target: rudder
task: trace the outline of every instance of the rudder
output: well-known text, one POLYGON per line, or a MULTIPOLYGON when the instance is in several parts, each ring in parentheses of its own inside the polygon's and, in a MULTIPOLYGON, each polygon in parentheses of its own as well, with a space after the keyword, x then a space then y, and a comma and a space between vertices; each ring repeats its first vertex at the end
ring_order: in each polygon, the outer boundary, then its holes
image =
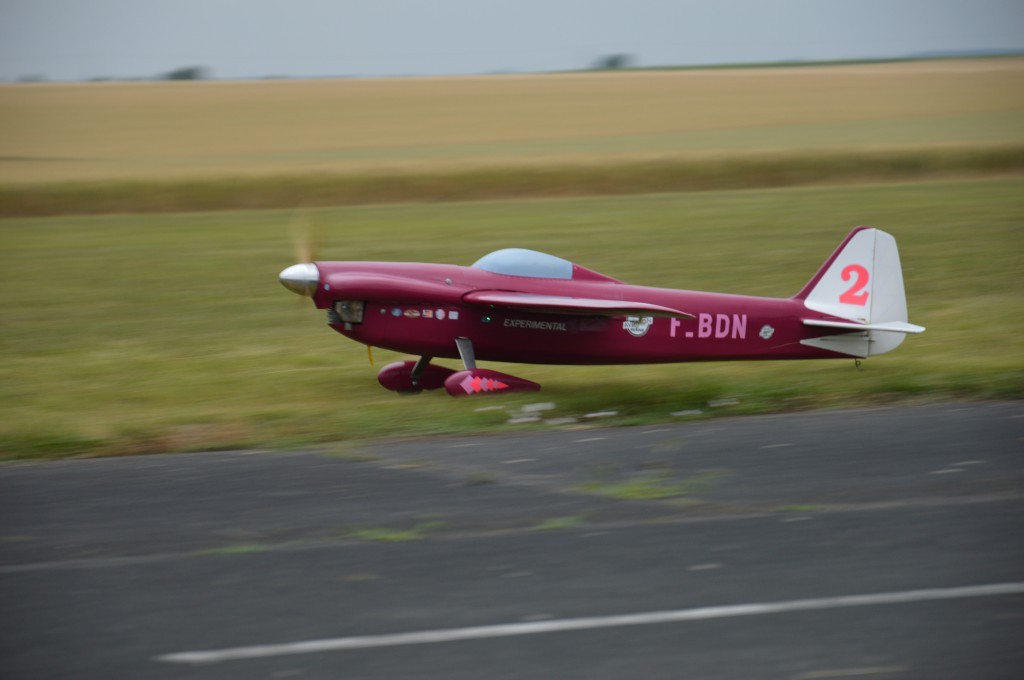
POLYGON ((924 328, 907 323, 908 314, 900 261, 895 239, 890 234, 875 228, 861 226, 854 229, 804 288, 795 296, 809 310, 844 320, 838 322, 820 319, 804 319, 805 325, 831 327, 844 332, 835 335, 806 341, 803 343, 855 356, 867 356, 885 353, 899 346, 907 333, 923 332, 924 328))

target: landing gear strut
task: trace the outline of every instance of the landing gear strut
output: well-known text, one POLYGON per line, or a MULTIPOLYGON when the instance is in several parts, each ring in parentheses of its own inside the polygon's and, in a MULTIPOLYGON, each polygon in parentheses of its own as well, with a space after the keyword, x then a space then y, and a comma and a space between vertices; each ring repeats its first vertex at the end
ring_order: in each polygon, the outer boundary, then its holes
POLYGON ((446 379, 444 385, 447 392, 453 396, 462 396, 502 392, 529 391, 540 391, 540 385, 517 377, 491 370, 477 368, 472 342, 467 338, 460 337, 456 339, 457 348, 466 370, 455 372, 446 379))
POLYGON ((378 380, 384 388, 404 394, 415 394, 427 390, 443 388, 452 396, 462 396, 503 392, 540 391, 540 384, 488 369, 477 368, 473 345, 470 339, 461 337, 455 339, 456 347, 466 369, 459 371, 430 363, 433 357, 425 355, 416 361, 395 362, 386 366, 378 373, 378 380))

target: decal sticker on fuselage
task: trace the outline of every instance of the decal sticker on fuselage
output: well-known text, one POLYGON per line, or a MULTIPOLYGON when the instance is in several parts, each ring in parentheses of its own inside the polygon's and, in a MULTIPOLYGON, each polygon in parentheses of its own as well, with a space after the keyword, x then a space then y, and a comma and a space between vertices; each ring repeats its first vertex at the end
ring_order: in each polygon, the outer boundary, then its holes
POLYGON ((567 332, 566 322, 557 321, 541 321, 521 319, 513 319, 505 318, 503 326, 507 328, 517 328, 552 331, 567 332))
POLYGON ((654 318, 650 316, 644 317, 640 317, 630 316, 623 323, 623 329, 634 337, 642 337, 647 334, 654 322, 654 318))
MULTIPOLYGON (((455 321, 459 319, 459 312, 454 310, 423 308, 418 309, 394 307, 390 311, 391 315, 395 317, 403 317, 411 319, 427 319, 448 320, 455 321)), ((382 307, 380 311, 382 315, 386 314, 388 310, 382 307)))
POLYGON ((675 318, 670 320, 670 337, 680 336, 687 338, 746 339, 747 314, 699 313, 696 318, 697 326, 695 330, 679 331, 683 321, 675 318))

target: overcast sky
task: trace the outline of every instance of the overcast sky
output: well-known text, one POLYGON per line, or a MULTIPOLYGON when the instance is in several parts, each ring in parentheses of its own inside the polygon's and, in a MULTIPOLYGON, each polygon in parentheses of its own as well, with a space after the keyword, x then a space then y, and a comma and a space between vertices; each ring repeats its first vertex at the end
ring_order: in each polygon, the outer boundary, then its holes
POLYGON ((635 65, 650 66, 814 59, 878 58, 936 51, 1000 49, 1024 50, 1024 0, 272 0, 0 0, 0 80, 37 75, 53 80, 79 80, 97 77, 150 77, 182 66, 205 65, 217 79, 277 76, 474 74, 507 71, 541 71, 586 68, 602 55, 621 53, 633 55, 635 65))

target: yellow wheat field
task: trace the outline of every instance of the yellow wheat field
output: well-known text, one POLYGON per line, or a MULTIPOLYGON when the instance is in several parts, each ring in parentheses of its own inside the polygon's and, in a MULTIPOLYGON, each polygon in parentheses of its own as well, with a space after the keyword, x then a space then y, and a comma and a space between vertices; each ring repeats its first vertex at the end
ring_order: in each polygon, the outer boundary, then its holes
POLYGON ((0 86, 0 184, 119 179, 165 179, 459 168, 483 166, 773 153, 1018 144, 1024 140, 1024 58, 786 68, 564 74, 481 77, 240 82, 43 84, 0 86))

